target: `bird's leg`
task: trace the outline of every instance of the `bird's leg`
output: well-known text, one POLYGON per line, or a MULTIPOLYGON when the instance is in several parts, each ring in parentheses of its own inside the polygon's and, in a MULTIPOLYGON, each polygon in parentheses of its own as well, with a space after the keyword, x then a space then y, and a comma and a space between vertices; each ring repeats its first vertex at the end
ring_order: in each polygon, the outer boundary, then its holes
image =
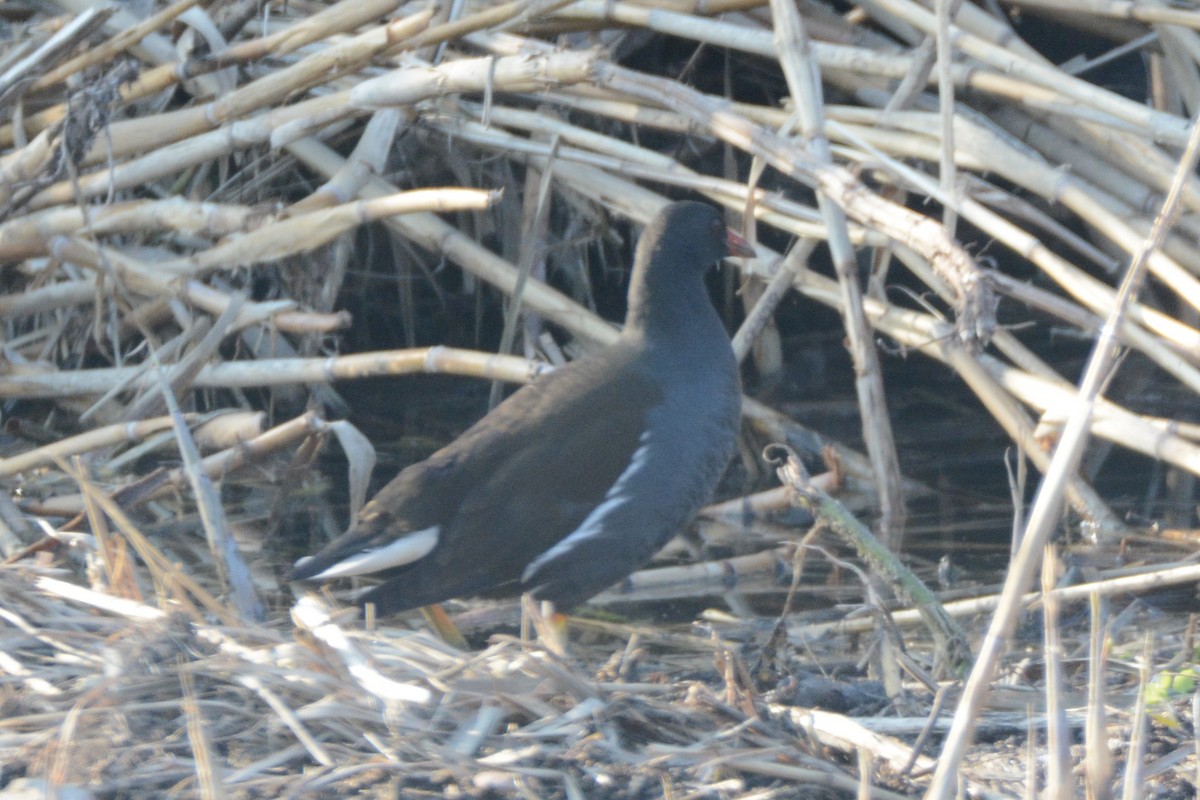
POLYGON ((522 599, 522 633, 524 638, 527 631, 527 621, 532 627, 547 650, 556 655, 566 657, 568 650, 568 616, 555 611, 552 603, 548 601, 539 602, 529 594, 523 594, 522 599))
POLYGON ((464 636, 439 603, 419 608, 422 615, 438 637, 451 646, 464 651, 469 651, 470 648, 464 636))

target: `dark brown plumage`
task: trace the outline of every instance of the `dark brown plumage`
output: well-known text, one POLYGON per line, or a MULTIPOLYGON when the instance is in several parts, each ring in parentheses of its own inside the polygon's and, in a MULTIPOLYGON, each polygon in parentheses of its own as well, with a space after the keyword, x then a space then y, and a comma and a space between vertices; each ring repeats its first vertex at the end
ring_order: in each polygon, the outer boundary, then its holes
POLYGON ((625 328, 616 342, 601 352, 562 367, 517 392, 453 442, 424 461, 407 467, 363 509, 353 529, 294 567, 295 579, 323 580, 350 575, 378 573, 387 580, 362 597, 382 614, 474 594, 528 591, 566 611, 619 580, 646 562, 709 498, 734 449, 740 410, 740 380, 727 335, 707 296, 702 273, 726 255, 752 256, 745 242, 726 229, 717 210, 704 204, 683 201, 668 206, 649 223, 637 248, 625 328))

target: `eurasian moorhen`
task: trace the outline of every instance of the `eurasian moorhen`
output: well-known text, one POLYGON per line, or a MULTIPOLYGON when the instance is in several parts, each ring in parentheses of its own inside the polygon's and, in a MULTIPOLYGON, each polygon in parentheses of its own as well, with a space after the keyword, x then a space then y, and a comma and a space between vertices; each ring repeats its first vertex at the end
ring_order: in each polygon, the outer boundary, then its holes
POLYGON ((381 614, 482 593, 501 595, 528 592, 565 612, 626 576, 649 560, 709 498, 734 451, 740 413, 740 380, 729 338, 707 294, 702 275, 724 256, 754 256, 746 241, 726 228, 716 208, 697 202, 678 202, 665 207, 647 226, 636 250, 625 327, 616 342, 597 354, 563 366, 518 391, 457 439, 425 460, 405 468, 364 507, 353 529, 294 566, 295 580, 321 580, 375 573, 387 580, 361 597, 381 614))

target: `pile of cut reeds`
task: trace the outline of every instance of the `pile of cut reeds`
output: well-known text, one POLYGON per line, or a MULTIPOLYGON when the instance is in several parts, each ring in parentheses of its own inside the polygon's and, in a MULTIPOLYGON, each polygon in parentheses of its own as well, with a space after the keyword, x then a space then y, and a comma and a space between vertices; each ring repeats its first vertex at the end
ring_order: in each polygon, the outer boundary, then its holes
MULTIPOLYGON (((575 797, 951 796, 960 778, 974 796, 1025 797, 1024 770, 1039 759, 1052 792, 1068 785, 1076 767, 1096 797, 1120 785, 1176 791, 1197 768, 1194 737, 1147 723, 1148 697, 1160 722, 1183 709, 1192 639, 1181 615, 1151 616, 1141 605, 1109 618, 1103 597, 1194 581, 1195 477, 1200 470, 1200 193, 1191 113, 1200 103, 1200 11, 1163 4, 1027 0, 1011 6, 872 0, 837 6, 804 0, 528 0, 473 2, 186 0, 113 4, 61 0, 0 4, 0 315, 4 323, 0 523, 0 795, 75 790, 80 797, 425 795, 575 797), (804 427, 763 398, 746 397, 747 442, 789 444, 774 466, 787 485, 708 508, 700 547, 732 557, 643 572, 597 603, 723 597, 740 618, 710 611, 695 630, 591 621, 567 657, 502 634, 471 655, 391 624, 368 633, 283 584, 291 557, 344 528, 349 515, 330 501, 319 453, 335 439, 347 462, 350 515, 364 500, 376 456, 341 394, 361 378, 435 372, 514 382, 533 380, 547 361, 599 347, 616 336, 597 275, 629 258, 633 231, 671 198, 705 196, 756 244, 760 258, 739 264, 734 349, 765 386, 784 373, 789 332, 778 311, 788 297, 841 319, 864 453, 804 427), (896 563, 911 503, 935 491, 902 473, 880 354, 901 351, 944 363, 1012 442, 1014 517, 1025 534, 1003 589, 976 584, 935 597, 896 563), (372 327, 345 310, 364 273, 396 271, 398 308, 368 306, 415 344, 448 319, 468 327, 498 308, 498 353, 452 347, 345 350, 372 327), (1078 466, 1089 436, 1156 465, 1131 491, 1169 496, 1146 526, 1130 523, 1128 498, 1106 497, 1078 466), (830 622, 789 613, 803 568, 819 560, 871 600, 867 615, 830 622), (1055 588, 1060 554, 1046 543, 1063 510, 1100 554, 1085 585, 1055 588), (1013 654, 1014 626, 1041 562, 1045 640, 1013 654), (966 646, 982 652, 956 717, 930 723, 946 744, 922 736, 924 714, 951 708, 944 679, 967 665, 966 646), (1165 410, 1104 394, 1112 375, 1135 366, 1172 406, 1165 410), (1097 344, 1080 380, 1078 362, 1054 363, 1031 328, 1097 344), (995 745, 971 746, 977 732, 1022 734, 1045 727, 1000 775, 995 745), (1091 47, 1057 66, 1013 30, 1091 47), (785 524, 795 502, 817 515, 824 544, 785 524), (747 597, 783 595, 785 613, 760 619, 747 597), (1131 66, 1120 94, 1093 77, 1111 63, 1131 66), (1082 725, 1089 754, 1080 764, 1065 745, 1082 725), (1060 609, 1091 599, 1089 619, 1059 619, 1060 609), (877 699, 858 678, 868 662, 883 686, 877 699), (1007 666, 1013 685, 986 697, 994 675, 1007 666), (809 480, 799 464, 825 461, 830 474, 809 480), (317 535, 291 533, 298 505, 317 535)), ((774 476, 747 446, 748 485, 774 476)), ((693 556, 697 542, 681 540, 670 553, 693 556)))

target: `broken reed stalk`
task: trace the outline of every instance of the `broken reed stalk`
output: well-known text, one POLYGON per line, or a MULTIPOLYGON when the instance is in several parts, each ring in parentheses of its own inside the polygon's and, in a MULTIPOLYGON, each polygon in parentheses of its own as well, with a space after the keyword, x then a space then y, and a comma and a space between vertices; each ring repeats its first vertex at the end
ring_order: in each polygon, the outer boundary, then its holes
MULTIPOLYGON (((265 359, 227 362, 203 366, 192 383, 196 388, 221 388, 324 383, 378 376, 424 373, 444 373, 515 382, 528 382, 547 369, 546 365, 518 357, 437 346, 410 350, 363 353, 325 358, 265 359)), ((0 393, 16 398, 62 398, 98 394, 124 382, 131 389, 141 389, 150 383, 150 379, 130 380, 144 373, 143 367, 119 367, 91 370, 18 375, 0 379, 0 393)))
POLYGON ((828 525, 837 536, 854 548, 861 559, 870 566, 872 574, 887 581, 890 588, 907 603, 915 607, 935 642, 937 668, 940 675, 956 675, 971 663, 971 650, 966 634, 953 620, 921 580, 898 560, 888 548, 839 503, 814 485, 793 452, 784 446, 772 445, 763 456, 775 462, 780 479, 793 493, 794 502, 810 509, 819 522, 828 525))
MULTIPOLYGON (((900 483, 900 467, 890 420, 878 355, 865 313, 857 260, 850 240, 846 211, 831 194, 821 193, 817 196, 818 207, 827 226, 827 243, 841 290, 840 305, 856 376, 855 384, 864 439, 871 462, 880 499, 879 538, 884 546, 899 549, 903 538, 906 514, 905 501, 900 483)), ((832 168, 834 163, 825 129, 820 73, 813 64, 810 42, 796 6, 789 0, 771 0, 771 10, 780 62, 799 120, 799 132, 823 168, 832 168)), ((762 153, 755 153, 756 157, 767 160, 762 153)))
MULTIPOLYGON (((120 423, 94 429, 73 437, 0 460, 0 478, 11 477, 23 471, 50 464, 70 456, 127 442, 138 441, 156 432, 170 428, 173 421, 167 417, 158 417, 130 423, 120 423)), ((197 415, 189 415, 193 420, 197 415)))
POLYGON ((1069 477, 1075 474, 1081 460, 1095 406, 1108 380, 1117 355, 1114 345, 1123 317, 1145 283, 1151 254, 1160 247, 1172 222, 1181 212, 1182 187, 1194 178, 1195 165, 1200 159, 1200 116, 1193 123, 1187 147, 1181 156, 1172 189, 1165 199, 1150 236, 1144 241, 1122 277, 1115 307, 1103 326, 1095 344, 1061 438, 1040 486, 1006 579, 1001 604, 991 622, 978 659, 967 683, 929 793, 932 800, 947 800, 956 795, 958 768, 973 737, 976 712, 982 707, 990 687, 992 677, 1017 622, 1019 596, 1025 592, 1035 569, 1038 551, 1049 542, 1055 519, 1061 511, 1064 492, 1069 477))

